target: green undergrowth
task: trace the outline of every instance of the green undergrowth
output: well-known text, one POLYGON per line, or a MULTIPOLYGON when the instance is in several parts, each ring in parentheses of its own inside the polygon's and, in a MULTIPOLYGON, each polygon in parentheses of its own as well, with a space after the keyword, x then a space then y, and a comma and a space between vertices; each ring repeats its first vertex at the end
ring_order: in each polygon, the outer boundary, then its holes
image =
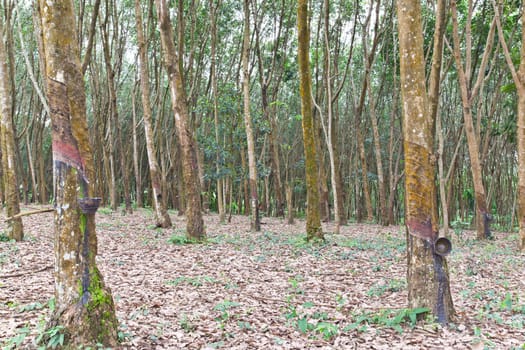
MULTIPOLYGON (((430 309, 426 308, 416 308, 412 309, 408 308, 403 309, 387 309, 371 312, 370 311, 358 312, 353 313, 350 324, 343 329, 345 331, 356 330, 360 332, 365 332, 371 325, 381 327, 392 328, 402 334, 405 325, 410 328, 414 328, 421 316, 428 315, 430 309)), ((427 319, 426 322, 434 322, 430 319, 427 319)))
POLYGON ((205 243, 206 241, 199 240, 188 237, 186 235, 178 234, 173 234, 168 240, 169 243, 176 245, 198 244, 205 243))
POLYGON ((167 281, 166 284, 169 285, 173 286, 184 285, 189 285, 194 287, 198 287, 202 286, 206 284, 215 284, 220 282, 216 280, 216 279, 210 276, 194 276, 196 277, 188 276, 180 276, 172 280, 167 281))
MULTIPOLYGON (((21 305, 15 302, 9 302, 5 304, 20 314, 25 313, 39 313, 36 325, 28 322, 16 328, 16 334, 4 340, 0 339, 0 350, 30 349, 43 350, 65 348, 69 349, 66 344, 67 332, 64 326, 59 325, 48 328, 47 318, 55 311, 55 299, 51 298, 46 302, 39 301, 21 305)), ((133 336, 128 332, 126 324, 120 324, 118 334, 118 341, 122 342, 130 339, 133 336)), ((101 344, 96 344, 93 346, 83 346, 70 348, 73 350, 109 350, 110 348, 105 347, 101 344)))
MULTIPOLYGON (((278 254, 283 248, 296 256, 307 254, 319 257, 337 247, 344 248, 348 248, 353 251, 374 251, 379 253, 385 257, 392 257, 406 249, 406 241, 403 235, 394 235, 389 233, 382 236, 366 237, 361 237, 357 238, 327 233, 324 241, 316 242, 309 242, 306 238, 306 234, 297 234, 282 232, 263 231, 263 232, 247 235, 236 233, 216 235, 208 238, 205 242, 211 244, 228 244, 249 251, 264 250, 267 255, 278 254)), ((183 236, 172 236, 170 242, 176 244, 182 244, 193 243, 187 241, 187 238, 183 236)), ((341 256, 342 260, 349 256, 341 256)))
POLYGON ((6 235, 6 234, 2 232, 1 234, 0 232, 0 242, 10 242, 12 239, 6 235))

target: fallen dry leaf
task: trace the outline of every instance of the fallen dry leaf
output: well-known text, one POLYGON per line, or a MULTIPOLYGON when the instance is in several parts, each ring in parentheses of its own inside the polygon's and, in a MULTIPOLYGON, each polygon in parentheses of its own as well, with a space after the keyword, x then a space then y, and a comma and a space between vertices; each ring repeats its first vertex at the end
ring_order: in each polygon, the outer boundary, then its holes
MULTIPOLYGON (((172 214, 173 229, 154 229, 151 210, 137 210, 133 215, 99 212, 97 218, 99 249, 98 264, 114 296, 119 322, 122 349, 389 349, 519 349, 525 342, 525 281, 522 277, 525 261, 514 249, 515 242, 511 234, 498 233, 494 242, 476 242, 472 232, 463 232, 461 242, 453 240, 454 250, 448 258, 453 296, 457 315, 453 325, 443 328, 426 321, 412 327, 404 322, 399 330, 373 322, 365 317, 386 310, 396 311, 405 308, 407 302, 405 236, 402 227, 356 224, 341 227, 341 235, 326 234, 326 245, 313 246, 304 242, 304 221, 288 226, 283 219, 264 218, 263 232, 249 233, 249 217, 233 216, 230 224, 220 224, 216 215, 205 216, 209 242, 205 244, 176 245, 167 242, 172 235, 183 235, 185 222, 183 217, 172 214), (359 315, 366 319, 356 325, 359 315)), ((5 345, 21 332, 28 332, 21 347, 34 348, 32 342, 39 332, 39 323, 48 316, 47 302, 53 297, 53 220, 51 213, 24 217, 26 240, 20 243, 0 242, 0 345, 5 345)), ((329 222, 324 227, 325 232, 334 231, 329 222)))

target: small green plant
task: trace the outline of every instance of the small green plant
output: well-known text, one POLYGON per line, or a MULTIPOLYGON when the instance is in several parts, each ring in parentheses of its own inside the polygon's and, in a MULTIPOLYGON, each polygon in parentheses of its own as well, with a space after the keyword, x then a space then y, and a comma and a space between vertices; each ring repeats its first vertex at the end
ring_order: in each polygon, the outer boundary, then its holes
POLYGON ((503 299, 500 303, 500 310, 505 311, 511 311, 513 308, 513 297, 511 293, 506 293, 504 298, 503 299))
POLYGON ((238 321, 237 324, 239 328, 239 329, 244 330, 248 330, 252 329, 251 323, 243 321, 238 321))
POLYGON ((15 349, 19 348, 26 338, 30 332, 30 328, 26 326, 17 330, 17 334, 11 338, 7 339, 3 344, 2 342, 2 349, 4 350, 8 350, 15 349))
POLYGON ((290 292, 297 295, 301 295, 305 293, 304 292, 300 287, 300 282, 304 281, 303 280, 303 277, 299 275, 297 275, 294 277, 289 278, 288 282, 290 283, 290 292))
POLYGON ((188 284, 197 287, 199 287, 205 284, 211 284, 219 282, 211 276, 198 276, 194 277, 186 276, 180 276, 173 280, 170 280, 166 282, 167 285, 171 285, 176 286, 182 284, 188 284))
POLYGON ((220 313, 218 317, 215 318, 216 321, 219 322, 219 328, 224 330, 226 322, 229 320, 232 315, 229 313, 231 308, 239 307, 241 304, 237 302, 233 302, 228 300, 224 300, 216 305, 213 309, 220 313))
POLYGON ((297 328, 301 333, 305 334, 309 331, 314 329, 315 325, 313 323, 309 322, 307 316, 303 316, 297 320, 297 328))
POLYGON ((375 285, 367 291, 367 295, 373 297, 379 297, 386 293, 387 292, 397 292, 402 290, 406 288, 406 281, 404 280, 397 279, 393 279, 384 284, 377 284, 375 285))
POLYGON ((483 349, 491 349, 495 348, 495 344, 484 336, 487 336, 483 334, 480 328, 476 326, 474 329, 474 337, 472 343, 473 345, 477 347, 481 344, 483 345, 483 349))
POLYGON ((10 242, 11 240, 11 238, 6 235, 6 234, 2 232, 1 234, 0 232, 0 242, 10 242))
POLYGON ((38 302, 36 302, 34 303, 23 305, 18 308, 18 312, 21 313, 26 312, 43 309, 46 306, 38 302))
POLYGON ((98 207, 97 213, 101 214, 108 215, 113 213, 113 210, 109 207, 100 207, 99 209, 98 207))
POLYGON ((186 235, 174 234, 168 240, 169 243, 177 245, 181 245, 192 244, 201 243, 200 241, 193 239, 187 237, 186 235))
POLYGON ((320 322, 315 326, 314 331, 321 334, 324 339, 328 341, 330 340, 338 334, 339 330, 338 326, 334 324, 327 322, 320 322))
POLYGON ((64 327, 60 325, 51 328, 46 330, 39 335, 36 340, 37 344, 41 344, 46 343, 45 348, 50 348, 54 349, 60 346, 64 345, 65 336, 64 327))
POLYGON ((185 314, 184 313, 179 321, 179 324, 184 331, 188 333, 192 332, 196 328, 189 317, 185 314))
POLYGON ((427 313, 431 310, 427 308, 415 308, 413 309, 390 310, 388 309, 382 310, 376 313, 366 313, 354 315, 354 322, 344 328, 344 331, 352 330, 365 331, 368 324, 374 324, 394 329, 401 333, 403 330, 401 325, 408 323, 410 327, 414 327, 419 316, 427 313))
POLYGON ((286 320, 290 320, 295 318, 298 316, 297 307, 293 304, 290 295, 287 299, 287 305, 284 316, 285 316, 286 320))
POLYGON ((220 341, 212 343, 206 345, 206 348, 218 349, 224 346, 225 345, 224 341, 220 341))
POLYGON ((12 257, 12 255, 14 255, 18 253, 19 252, 19 248, 15 241, 14 240, 10 240, 6 242, 5 243, 5 247, 4 245, 0 251, 0 265, 5 263, 9 261, 12 257))
POLYGON ((127 331, 128 329, 127 325, 126 325, 123 323, 121 323, 119 327, 119 329, 117 333, 117 341, 120 343, 122 343, 132 338, 132 334, 127 331))
POLYGON ((337 305, 336 309, 339 311, 341 310, 344 305, 347 301, 347 299, 342 296, 344 295, 338 294, 337 294, 335 298, 337 303, 337 305))
POLYGON ((56 303, 56 299, 53 297, 49 299, 47 303, 47 307, 49 308, 50 312, 54 312, 55 311, 56 303))

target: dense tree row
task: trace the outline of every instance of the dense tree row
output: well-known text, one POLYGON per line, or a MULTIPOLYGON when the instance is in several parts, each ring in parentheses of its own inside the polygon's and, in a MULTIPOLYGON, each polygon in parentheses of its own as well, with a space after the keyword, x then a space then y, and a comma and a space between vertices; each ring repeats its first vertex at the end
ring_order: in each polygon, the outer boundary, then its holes
MULTIPOLYGON (((246 4, 226 0, 175 2, 170 6, 192 133, 197 141, 198 170, 205 209, 217 211, 224 217, 229 213, 251 213, 251 202, 248 147, 244 119, 247 112, 253 125, 253 150, 257 179, 258 209, 265 215, 283 215, 285 209, 300 215, 306 210, 306 187, 301 137, 300 97, 298 91, 296 15, 293 1, 250 1, 246 4), (244 12, 250 16, 247 40, 243 40, 244 12), (243 97, 243 81, 248 81, 248 96, 243 97), (247 49, 246 65, 243 61, 243 47, 247 49)), ((349 219, 376 221, 386 224, 398 222, 404 217, 403 162, 401 137, 399 79, 395 10, 392 2, 370 1, 314 2, 308 18, 312 30, 311 45, 312 91, 322 220, 334 219, 343 224, 349 219)), ((157 16, 152 2, 138 2, 107 0, 77 2, 77 24, 86 83, 89 125, 94 147, 98 193, 104 194, 103 202, 116 210, 121 203, 129 212, 132 205, 152 205, 159 199, 165 207, 183 210, 185 203, 180 144, 172 116, 168 81, 162 63, 160 34, 156 28, 157 16), (154 143, 158 175, 151 174, 147 146, 154 143), (145 20, 135 22, 137 10, 145 20), (139 55, 139 47, 144 47, 146 52, 139 55)), ((440 88, 441 95, 434 153, 439 170, 441 217, 453 223, 474 223, 477 205, 498 224, 507 228, 516 223, 516 89, 506 65, 495 27, 493 5, 488 1, 474 4, 459 2, 455 16, 447 16, 440 88)), ((16 155, 20 161, 17 170, 22 201, 48 203, 52 193, 49 118, 41 91, 46 90, 41 78, 42 61, 38 54, 39 30, 33 9, 7 1, 4 10, 6 50, 9 63, 13 114, 16 127, 16 155)), ((504 13, 502 27, 515 61, 517 54, 518 5, 501 7, 504 13)), ((423 8, 424 45, 429 75, 435 17, 434 5, 423 8)))

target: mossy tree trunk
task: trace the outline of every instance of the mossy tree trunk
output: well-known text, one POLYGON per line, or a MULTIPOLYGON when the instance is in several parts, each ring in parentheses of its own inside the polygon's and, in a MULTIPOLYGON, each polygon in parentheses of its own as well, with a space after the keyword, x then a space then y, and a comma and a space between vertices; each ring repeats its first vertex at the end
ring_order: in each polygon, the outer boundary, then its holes
POLYGON ((421 18, 421 9, 419 0, 398 0, 397 4, 399 39, 400 73, 403 113, 403 134, 404 138, 406 207, 408 304, 410 308, 426 307, 434 314, 440 323, 445 324, 449 322, 454 313, 449 284, 448 271, 445 258, 435 253, 433 243, 439 232, 433 231, 432 214, 432 197, 435 190, 434 171, 431 161, 432 149, 432 124, 428 115, 429 111, 425 80, 425 59, 423 49, 423 42, 421 18))
POLYGON ((323 240, 324 236, 320 221, 318 169, 315 142, 315 134, 312 106, 311 78, 309 58, 310 34, 308 19, 308 0, 298 0, 298 57, 300 81, 301 110, 302 118, 303 141, 304 145, 307 198, 307 218, 306 222, 307 240, 323 240))
POLYGON ((135 10, 137 33, 137 37, 139 49, 139 61, 141 94, 141 98, 143 111, 143 116, 149 172, 152 186, 152 203, 154 208, 156 225, 157 227, 168 228, 172 226, 172 223, 163 200, 160 171, 157 159, 157 152, 154 140, 151 105, 150 100, 149 67, 147 52, 147 44, 144 35, 142 16, 142 10, 139 0, 135 0, 135 10))
POLYGON ((49 329, 60 325, 65 336, 65 348, 75 348, 79 346, 116 346, 118 323, 115 314, 114 302, 110 291, 105 285, 102 277, 96 265, 97 239, 95 228, 95 214, 100 199, 94 197, 95 174, 86 118, 85 93, 79 55, 73 1, 54 2, 39 0, 39 8, 43 38, 43 50, 42 54, 45 58, 45 76, 52 123, 53 172, 55 196, 55 291, 56 307, 48 325, 49 329))
MULTIPOLYGON (((2 160, 2 176, 4 191, 7 217, 12 217, 20 212, 20 198, 16 172, 17 162, 14 129, 12 119, 12 97, 10 85, 11 83, 3 34, 6 28, 0 18, 0 123, 1 156, 2 160)), ((22 219, 18 217, 7 222, 6 233, 8 237, 17 241, 22 241, 24 237, 22 219)))
POLYGON ((197 147, 190 124, 185 90, 184 90, 182 77, 179 66, 179 57, 176 50, 171 22, 167 5, 165 0, 155 0, 159 24, 164 61, 165 66, 168 74, 172 104, 179 143, 181 147, 182 155, 182 166, 183 178, 186 202, 186 208, 185 212, 187 219, 187 224, 186 233, 189 238, 197 240, 203 240, 206 236, 202 215, 202 206, 196 147, 197 147))

